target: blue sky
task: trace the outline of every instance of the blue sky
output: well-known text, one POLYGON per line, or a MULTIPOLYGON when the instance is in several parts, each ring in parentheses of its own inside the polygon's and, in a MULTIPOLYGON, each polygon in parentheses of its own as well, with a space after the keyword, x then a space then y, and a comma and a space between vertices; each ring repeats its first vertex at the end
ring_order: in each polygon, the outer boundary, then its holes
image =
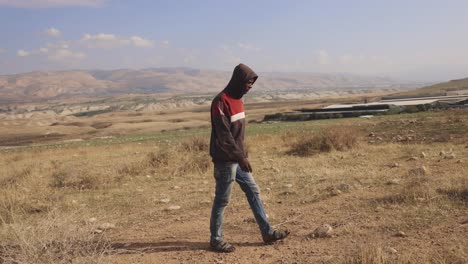
POLYGON ((468 77, 468 1, 458 0, 435 1, 431 0, 394 1, 372 0, 340 0, 318 1, 310 0, 270 1, 176 0, 168 1, 146 0, 0 0, 0 74, 9 74, 39 70, 142 68, 180 66, 207 69, 231 70, 238 62, 245 62, 257 71, 300 72, 342 72, 369 75, 381 75, 412 80, 425 80, 429 81, 468 77))

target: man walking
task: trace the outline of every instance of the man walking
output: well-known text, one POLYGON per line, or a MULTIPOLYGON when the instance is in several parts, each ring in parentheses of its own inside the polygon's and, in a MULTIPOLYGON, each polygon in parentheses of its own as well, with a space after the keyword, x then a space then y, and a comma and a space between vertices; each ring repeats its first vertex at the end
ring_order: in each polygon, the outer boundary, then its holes
POLYGON ((269 243, 286 238, 290 232, 286 230, 273 230, 268 221, 260 196, 259 189, 252 175, 252 168, 248 159, 244 144, 245 116, 243 102, 241 98, 250 90, 259 76, 250 68, 246 65, 240 63, 234 70, 231 79, 225 89, 214 98, 211 107, 211 121, 212 127, 210 145, 210 155, 214 164, 214 174, 216 181, 216 186, 215 195, 210 222, 210 230, 211 234, 210 243, 212 250, 226 253, 235 251, 235 247, 223 240, 222 230, 222 226, 224 211, 229 201, 232 188, 234 181, 238 183, 246 196, 262 235, 263 241, 269 243))

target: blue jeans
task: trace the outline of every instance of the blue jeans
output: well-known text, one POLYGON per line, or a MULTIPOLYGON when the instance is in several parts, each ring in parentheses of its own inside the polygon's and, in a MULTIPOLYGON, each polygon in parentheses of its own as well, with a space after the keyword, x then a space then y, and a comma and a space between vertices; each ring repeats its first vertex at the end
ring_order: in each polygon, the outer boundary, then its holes
POLYGON ((244 192, 246 196, 260 230, 263 236, 272 234, 272 229, 268 221, 260 196, 259 189, 251 173, 244 172, 236 162, 221 162, 214 164, 214 176, 216 180, 216 188, 214 201, 211 215, 210 224, 211 240, 212 242, 221 241, 223 237, 222 232, 222 226, 224 211, 229 202, 234 181, 236 181, 244 192))

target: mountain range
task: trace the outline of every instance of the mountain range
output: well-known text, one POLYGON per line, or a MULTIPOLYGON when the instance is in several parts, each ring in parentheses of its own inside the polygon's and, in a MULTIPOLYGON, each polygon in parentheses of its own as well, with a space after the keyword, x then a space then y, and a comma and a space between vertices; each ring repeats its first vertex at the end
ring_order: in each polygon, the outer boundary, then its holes
MULTIPOLYGON (((77 97, 86 97, 107 96, 125 94, 165 93, 186 94, 214 93, 220 91, 227 83, 231 76, 231 72, 176 67, 178 68, 152 68, 136 70, 130 69, 106 70, 80 70, 58 71, 40 71, 11 75, 0 75, 0 103, 17 102, 28 102, 77 97)), ((256 92, 281 91, 315 91, 328 89, 333 90, 361 88, 380 88, 399 87, 400 85, 397 81, 384 77, 372 77, 338 73, 334 74, 314 73, 259 73, 259 78, 254 87, 256 92)))

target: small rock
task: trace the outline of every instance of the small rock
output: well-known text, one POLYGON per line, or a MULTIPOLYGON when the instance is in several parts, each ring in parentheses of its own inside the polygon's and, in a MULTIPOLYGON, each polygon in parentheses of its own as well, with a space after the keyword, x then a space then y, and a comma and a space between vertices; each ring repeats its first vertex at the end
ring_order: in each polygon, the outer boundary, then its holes
POLYGON ((271 191, 271 188, 267 187, 265 190, 269 192, 271 191))
POLYGON ((278 168, 272 167, 272 170, 277 173, 281 172, 280 171, 278 168))
POLYGON ((381 137, 376 137, 376 140, 381 141, 384 139, 381 137))
POLYGON ((333 196, 337 196, 341 194, 343 192, 337 189, 334 189, 329 193, 333 196))
POLYGON ((399 252, 395 249, 391 247, 387 247, 389 248, 386 248, 386 251, 392 254, 395 254, 399 252))
POLYGON ((417 161, 418 159, 419 158, 414 156, 410 158, 406 161, 417 161))
POLYGON ((406 233, 402 231, 398 231, 395 235, 397 237, 407 237, 407 234, 406 233))
POLYGON ((350 185, 345 183, 340 183, 342 184, 339 184, 336 188, 341 191, 349 191, 351 186, 350 185))
POLYGON ((446 155, 445 151, 440 151, 439 156, 445 156, 446 155))
POLYGON ((446 155, 445 154, 444 159, 455 159, 456 157, 456 155, 454 153, 450 153, 446 155))
POLYGON ((294 186, 291 184, 285 184, 284 187, 288 188, 292 188, 294 186))
POLYGON ((178 186, 174 186, 173 189, 176 189, 174 190, 179 189, 181 188, 178 186))
POLYGON ((421 166, 423 167, 413 169, 412 168, 409 172, 410 175, 423 176, 427 175, 428 174, 428 170, 425 166, 421 166))
POLYGON ((424 152, 421 152, 420 156, 423 160, 424 159, 427 157, 427 154, 424 152))
POLYGON ((255 223, 256 222, 255 218, 251 217, 249 218, 247 218, 243 220, 243 222, 248 223, 255 223))
POLYGON ((168 206, 167 209, 169 211, 177 210, 181 209, 181 206, 175 205, 170 205, 172 206, 168 206))
POLYGON ((162 203, 169 203, 170 201, 170 199, 168 198, 165 198, 158 200, 162 203))
POLYGON ((299 192, 295 191, 291 190, 293 191, 285 191, 278 194, 281 195, 288 196, 291 195, 297 195, 298 193, 299 192))
POLYGON ((97 229, 96 228, 93 232, 93 233, 98 234, 104 233, 103 232, 103 230, 97 229))
POLYGON ((93 217, 87 220, 89 221, 86 222, 91 223, 95 223, 97 220, 97 218, 93 217))
POLYGON ((97 228, 99 230, 105 231, 110 229, 114 229, 115 228, 115 224, 109 223, 102 223, 104 224, 100 224, 97 228))
POLYGON ((333 229, 329 224, 325 224, 317 228, 313 231, 312 237, 317 238, 322 238, 331 237, 333 229))
POLYGON ((402 166, 398 163, 394 163, 388 166, 392 167, 390 168, 396 168, 402 166))
POLYGON ((456 163, 462 163, 462 160, 457 160, 456 163))
POLYGON ((385 183, 388 185, 398 185, 400 184, 400 180, 398 179, 392 179, 388 181, 385 183))
POLYGON ((373 132, 372 131, 369 135, 369 137, 375 137, 375 133, 373 132))
POLYGON ((206 185, 208 184, 208 180, 207 182, 206 180, 202 182, 205 186, 206 185))

